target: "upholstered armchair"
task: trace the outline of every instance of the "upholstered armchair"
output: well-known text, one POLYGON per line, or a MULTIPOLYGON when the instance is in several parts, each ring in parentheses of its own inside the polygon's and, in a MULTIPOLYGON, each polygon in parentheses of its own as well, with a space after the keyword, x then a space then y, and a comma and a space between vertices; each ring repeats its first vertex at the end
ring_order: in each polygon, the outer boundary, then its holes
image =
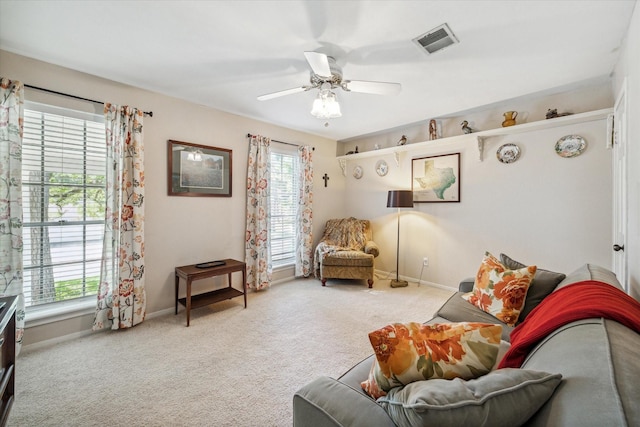
POLYGON ((322 239, 316 248, 314 256, 314 268, 315 276, 321 280, 323 287, 328 279, 334 278, 345 279, 366 279, 369 287, 372 287, 374 279, 374 259, 379 253, 379 248, 372 239, 372 232, 369 220, 360 220, 352 217, 343 219, 331 219, 327 221, 322 239))

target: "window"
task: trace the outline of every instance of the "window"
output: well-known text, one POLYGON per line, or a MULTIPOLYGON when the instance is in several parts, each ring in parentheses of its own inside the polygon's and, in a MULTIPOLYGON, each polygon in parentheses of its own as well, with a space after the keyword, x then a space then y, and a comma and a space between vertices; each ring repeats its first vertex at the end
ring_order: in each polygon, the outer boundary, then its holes
POLYGON ((298 159, 297 152, 287 151, 275 151, 272 146, 270 175, 271 181, 271 199, 270 206, 271 210, 270 233, 272 263, 274 267, 294 264, 296 253, 296 222, 298 202, 298 159))
POLYGON ((33 103, 29 103, 25 109, 24 123, 22 176, 23 188, 23 266, 25 303, 27 307, 96 295, 99 281, 104 223, 105 193, 105 164, 106 154, 104 121, 102 117, 33 103))

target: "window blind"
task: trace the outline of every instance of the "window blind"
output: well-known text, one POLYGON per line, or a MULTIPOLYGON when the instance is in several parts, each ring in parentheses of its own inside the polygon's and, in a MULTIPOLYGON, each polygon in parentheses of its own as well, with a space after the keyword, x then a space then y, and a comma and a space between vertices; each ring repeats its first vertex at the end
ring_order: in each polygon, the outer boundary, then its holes
POLYGON ((25 110, 22 159, 23 207, 23 280, 26 306, 42 305, 97 294, 104 227, 106 146, 104 125, 101 116, 63 110, 53 114, 49 106, 30 105, 25 110))
POLYGON ((293 153, 277 152, 272 151, 270 172, 271 182, 271 193, 270 238, 272 262, 274 266, 291 264, 295 263, 296 245, 296 222, 298 202, 298 174, 297 155, 293 153))

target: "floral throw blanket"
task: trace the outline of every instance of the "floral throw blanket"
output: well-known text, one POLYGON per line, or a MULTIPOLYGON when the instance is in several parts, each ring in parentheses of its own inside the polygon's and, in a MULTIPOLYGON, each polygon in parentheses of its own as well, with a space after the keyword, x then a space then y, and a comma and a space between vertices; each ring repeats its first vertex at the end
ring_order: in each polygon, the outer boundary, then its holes
POLYGON ((314 256, 314 273, 317 278, 320 268, 320 263, 322 259, 329 254, 339 251, 363 251, 370 233, 368 220, 360 220, 352 217, 343 219, 331 219, 327 221, 323 237, 316 248, 314 256))

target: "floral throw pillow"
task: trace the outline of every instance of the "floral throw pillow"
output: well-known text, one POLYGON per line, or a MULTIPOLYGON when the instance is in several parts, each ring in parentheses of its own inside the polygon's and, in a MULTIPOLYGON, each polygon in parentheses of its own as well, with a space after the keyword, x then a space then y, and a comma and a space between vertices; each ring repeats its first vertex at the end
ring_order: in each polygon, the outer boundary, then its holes
POLYGON ((405 324, 397 323, 386 326, 369 334, 369 338, 376 356, 367 380, 361 383, 363 390, 375 399, 386 395, 390 389, 417 381, 435 378, 444 379, 460 378, 465 379, 473 379, 490 372, 496 361, 501 340, 502 326, 495 324, 464 322, 457 323, 423 324, 413 322, 405 324))
POLYGON ((462 298, 510 326, 514 327, 524 306, 526 296, 537 269, 536 265, 513 270, 509 269, 490 253, 486 252, 476 276, 474 286, 472 291, 463 295, 462 298))

